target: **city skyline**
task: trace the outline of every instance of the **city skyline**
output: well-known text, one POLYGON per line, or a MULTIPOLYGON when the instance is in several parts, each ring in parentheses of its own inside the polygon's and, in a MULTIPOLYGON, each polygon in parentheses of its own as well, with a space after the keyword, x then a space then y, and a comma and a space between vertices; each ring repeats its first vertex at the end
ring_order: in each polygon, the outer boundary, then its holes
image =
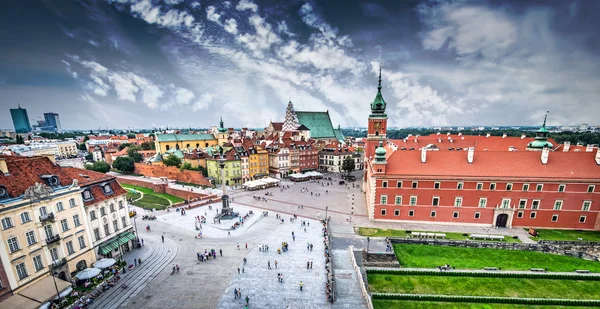
MULTIPOLYGON (((208 127, 217 123, 222 114, 228 127, 263 127, 270 121, 283 121, 286 103, 291 99, 298 110, 329 111, 334 124, 344 127, 365 127, 369 104, 376 95, 378 64, 383 62, 383 94, 388 104, 391 127, 494 125, 498 126, 539 125, 546 110, 551 110, 548 125, 594 125, 600 106, 597 102, 600 82, 598 22, 593 18, 600 8, 596 3, 584 1, 538 3, 504 2, 421 1, 380 3, 346 2, 345 6, 321 1, 293 1, 283 5, 268 1, 235 1, 206 2, 171 0, 163 2, 112 0, 93 2, 86 1, 65 3, 5 1, 0 6, 3 26, 0 34, 7 42, 0 56, 0 105, 6 112, 20 101, 32 115, 41 115, 49 109, 60 114, 63 129, 182 127, 208 127), (21 16, 13 12, 28 12, 21 16)), ((1 112, 0 127, 12 127, 9 113, 1 112)))

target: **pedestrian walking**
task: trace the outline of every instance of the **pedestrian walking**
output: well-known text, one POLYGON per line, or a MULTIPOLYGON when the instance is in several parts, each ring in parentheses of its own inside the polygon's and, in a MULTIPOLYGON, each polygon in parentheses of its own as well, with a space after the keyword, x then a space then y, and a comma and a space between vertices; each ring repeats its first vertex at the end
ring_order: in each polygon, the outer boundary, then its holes
POLYGON ((276 259, 274 262, 274 264, 276 269, 277 269, 278 263, 276 259))
POLYGON ((249 304, 249 296, 246 296, 245 298, 246 306, 250 305, 249 304))
POLYGON ((142 237, 141 242, 142 246, 144 246, 144 241, 142 237))
POLYGON ((240 268, 238 266, 238 274, 240 274, 240 268))
POLYGON ((240 250, 240 247, 238 242, 237 245, 237 249, 240 250))
POLYGON ((134 266, 137 266, 137 261, 138 260, 134 259, 134 266))
POLYGON ((293 236, 293 241, 295 241, 295 236, 293 236))
POLYGON ((242 273, 245 273, 245 269, 246 268, 242 267, 242 273))
POLYGON ((268 269, 271 269, 270 259, 268 262, 268 269))
POLYGON ((238 287, 238 298, 241 299, 241 288, 238 287))
POLYGON ((222 256, 222 249, 220 249, 219 251, 221 258, 222 256))
POLYGON ((234 288, 234 299, 237 299, 238 293, 238 292, 237 288, 234 288))
POLYGON ((162 242, 164 243, 164 235, 161 235, 162 242))
POLYGON ((309 269, 310 263, 311 262, 307 262, 307 269, 309 269))
POLYGON ((313 263, 311 260, 310 265, 310 269, 312 269, 313 263))
POLYGON ((177 263, 176 266, 176 270, 178 274, 180 269, 177 263))
POLYGON ((247 251, 248 247, 248 244, 246 242, 245 244, 245 248, 247 251))
POLYGON ((300 287, 300 291, 304 290, 303 289, 303 283, 301 280, 299 286, 300 287))
POLYGON ((243 258, 243 264, 246 265, 247 263, 247 259, 245 258, 243 258))

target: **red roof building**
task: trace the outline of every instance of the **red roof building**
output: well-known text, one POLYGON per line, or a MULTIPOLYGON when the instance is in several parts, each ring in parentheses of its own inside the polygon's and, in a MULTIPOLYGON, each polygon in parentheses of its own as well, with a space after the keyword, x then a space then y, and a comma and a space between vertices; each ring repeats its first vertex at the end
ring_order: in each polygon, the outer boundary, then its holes
POLYGON ((405 140, 386 140, 386 125, 385 103, 380 91, 371 107, 372 113, 369 117, 369 130, 363 189, 366 193, 368 216, 371 220, 476 225, 490 227, 533 227, 559 229, 600 230, 600 149, 589 145, 584 151, 562 151, 564 147, 549 139, 545 125, 537 132, 535 138, 478 136, 437 135, 422 137, 410 137, 405 140))

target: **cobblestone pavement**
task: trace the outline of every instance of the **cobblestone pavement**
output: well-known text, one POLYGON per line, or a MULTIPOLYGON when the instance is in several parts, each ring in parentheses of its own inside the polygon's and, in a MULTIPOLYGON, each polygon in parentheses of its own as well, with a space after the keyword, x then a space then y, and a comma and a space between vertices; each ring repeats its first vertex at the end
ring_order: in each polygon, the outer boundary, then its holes
POLYGON ((331 307, 334 309, 346 308, 357 309, 367 308, 366 302, 361 293, 357 275, 351 263, 350 254, 349 249, 344 249, 340 250, 332 250, 333 265, 336 282, 336 291, 337 293, 336 300, 331 307))
MULTIPOLYGON (((274 227, 260 242, 269 246, 268 252, 263 252, 256 246, 246 254, 247 264, 239 263, 235 265, 244 271, 240 274, 235 274, 219 303, 218 308, 244 308, 246 295, 250 299, 249 308, 302 308, 328 308, 329 304, 326 299, 325 291, 326 277, 322 226, 316 220, 309 220, 310 226, 306 227, 306 233, 300 225, 300 218, 293 223, 287 221, 274 227), (277 250, 285 240, 289 245, 289 251, 278 254, 277 250), (241 299, 234 299, 234 291, 238 287, 242 292, 241 299), (283 283, 277 280, 277 273, 281 273, 285 276, 283 283), (313 243, 313 251, 307 250, 307 243, 313 243), (300 291, 299 286, 300 281, 304 283, 303 291, 300 291), (311 269, 306 269, 309 261, 313 263, 311 269), (292 231, 297 236, 294 242, 292 238, 292 231), (275 259, 279 263, 275 269, 275 259), (270 261, 271 269, 267 268, 270 261)), ((275 220, 272 216, 265 220, 275 220)))

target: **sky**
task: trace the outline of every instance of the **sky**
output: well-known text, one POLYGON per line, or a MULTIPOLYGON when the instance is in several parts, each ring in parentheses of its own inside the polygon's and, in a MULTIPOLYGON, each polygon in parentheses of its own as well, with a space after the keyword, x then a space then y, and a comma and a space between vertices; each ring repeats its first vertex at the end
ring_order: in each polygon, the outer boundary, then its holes
POLYGON ((0 3, 0 128, 13 129, 9 109, 20 105, 27 110, 32 123, 48 111, 60 114, 63 129, 186 127, 208 127, 217 124, 221 116, 227 127, 265 127, 269 121, 283 121, 287 102, 291 100, 296 110, 328 111, 335 127, 367 126, 370 103, 376 95, 379 68, 381 63, 383 95, 387 103, 388 127, 496 125, 540 125, 547 110, 549 125, 600 124, 600 1, 579 0, 427 1, 290 0, 284 1, 233 0, 223 1, 193 0, 141 0, 35 1, 5 0, 0 3))

